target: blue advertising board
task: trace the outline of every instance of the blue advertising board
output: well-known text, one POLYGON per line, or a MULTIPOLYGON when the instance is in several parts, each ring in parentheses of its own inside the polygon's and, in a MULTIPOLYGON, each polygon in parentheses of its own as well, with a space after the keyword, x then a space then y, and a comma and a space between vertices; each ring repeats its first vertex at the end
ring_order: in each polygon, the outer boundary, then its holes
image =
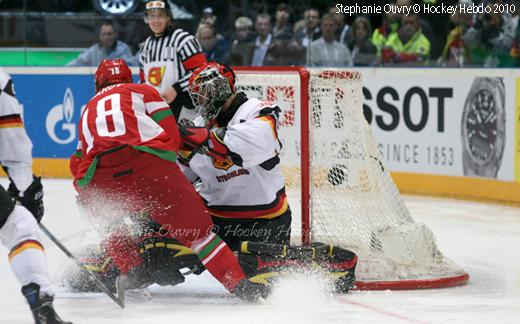
POLYGON ((18 99, 24 108, 24 123, 29 136, 33 142, 33 157, 38 158, 67 158, 76 150, 77 140, 77 126, 82 108, 94 94, 93 76, 89 74, 82 75, 52 74, 23 74, 19 75, 13 74, 12 76, 18 99))
POLYGON ((94 82, 92 74, 21 74, 11 73, 15 86, 17 98, 24 108, 24 122, 27 132, 33 143, 33 157, 38 158, 68 158, 76 150, 78 135, 78 123, 82 109, 94 94, 94 82))

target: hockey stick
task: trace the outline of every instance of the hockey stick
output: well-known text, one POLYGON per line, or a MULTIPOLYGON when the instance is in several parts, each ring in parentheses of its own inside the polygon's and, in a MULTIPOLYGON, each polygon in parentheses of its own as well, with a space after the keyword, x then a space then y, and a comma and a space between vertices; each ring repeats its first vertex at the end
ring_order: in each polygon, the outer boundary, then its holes
POLYGON ((99 288, 103 292, 107 295, 116 303, 122 308, 125 308, 124 294, 123 290, 117 289, 117 296, 112 292, 110 290, 92 271, 86 268, 84 264, 71 253, 51 232, 40 222, 39 226, 43 233, 63 252, 66 256, 74 261, 78 267, 85 271, 92 277, 99 288))

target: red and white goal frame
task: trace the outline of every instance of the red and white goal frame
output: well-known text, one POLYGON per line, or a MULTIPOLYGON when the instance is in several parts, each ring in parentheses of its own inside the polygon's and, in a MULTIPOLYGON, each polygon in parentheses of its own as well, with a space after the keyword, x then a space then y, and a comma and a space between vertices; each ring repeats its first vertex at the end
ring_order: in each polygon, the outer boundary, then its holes
POLYGON ((362 77, 359 72, 342 69, 309 69, 302 67, 235 67, 238 91, 244 91, 251 97, 276 102, 282 110, 279 135, 284 147, 281 157, 289 203, 293 213, 292 242, 307 244, 313 241, 335 244, 355 251, 360 256, 356 271, 357 289, 365 290, 441 288, 462 285, 468 281, 469 275, 460 267, 448 259, 439 251, 433 233, 426 225, 414 222, 387 170, 385 169, 372 132, 363 115, 362 77))

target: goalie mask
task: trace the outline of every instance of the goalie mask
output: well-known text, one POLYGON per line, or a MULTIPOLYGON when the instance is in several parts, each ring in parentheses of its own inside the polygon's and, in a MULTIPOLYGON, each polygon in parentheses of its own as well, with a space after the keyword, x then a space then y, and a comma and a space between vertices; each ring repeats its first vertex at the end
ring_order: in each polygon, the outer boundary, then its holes
POLYGON ((104 59, 100 64, 97 69, 95 73, 95 93, 107 86, 115 84, 124 83, 133 83, 132 74, 127 64, 123 59, 118 59, 112 60, 104 59))
POLYGON ((231 68, 214 62, 209 62, 194 71, 189 81, 189 93, 194 104, 200 115, 208 122, 212 121, 217 117, 226 101, 235 91, 235 75, 231 68))

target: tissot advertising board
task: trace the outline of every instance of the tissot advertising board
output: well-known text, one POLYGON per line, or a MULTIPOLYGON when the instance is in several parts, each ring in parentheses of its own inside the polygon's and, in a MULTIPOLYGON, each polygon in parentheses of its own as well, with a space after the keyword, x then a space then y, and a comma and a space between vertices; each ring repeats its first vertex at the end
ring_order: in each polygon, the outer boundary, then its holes
POLYGON ((430 74, 424 77, 400 75, 398 69, 383 75, 377 73, 364 73, 364 105, 365 113, 371 124, 386 166, 392 171, 461 176, 479 176, 511 181, 514 179, 514 159, 513 144, 515 131, 514 116, 515 90, 515 79, 507 77, 483 77, 466 75, 458 76, 442 76, 442 70, 436 75, 430 74))

